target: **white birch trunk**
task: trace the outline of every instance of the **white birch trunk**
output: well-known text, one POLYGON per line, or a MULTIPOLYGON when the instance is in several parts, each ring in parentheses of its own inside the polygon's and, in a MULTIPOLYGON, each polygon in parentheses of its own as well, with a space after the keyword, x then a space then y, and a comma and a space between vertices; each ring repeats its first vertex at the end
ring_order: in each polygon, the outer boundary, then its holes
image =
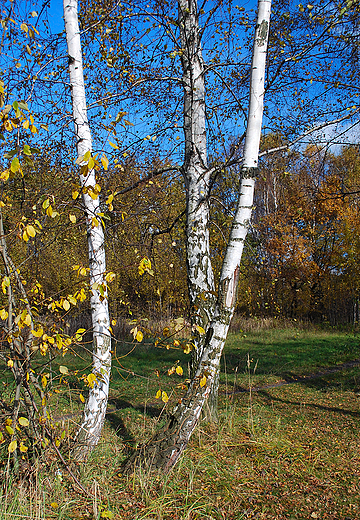
POLYGON ((196 372, 184 397, 171 414, 167 423, 141 451, 130 459, 123 471, 132 471, 135 465, 145 463, 155 468, 160 468, 166 472, 172 468, 187 445, 191 435, 195 428, 219 368, 220 360, 235 306, 241 258, 251 216, 262 123, 266 55, 270 20, 271 0, 259 0, 257 23, 253 51, 250 88, 249 112, 242 170, 239 199, 221 272, 217 302, 208 326, 201 357, 196 372), (206 376, 206 384, 202 386, 200 382, 206 376))
POLYGON ((214 301, 214 280, 210 257, 209 234, 209 210, 208 199, 210 178, 207 163, 206 127, 205 112, 205 91, 204 68, 200 39, 198 32, 197 0, 179 0, 178 4, 180 36, 182 51, 181 59, 183 72, 184 100, 184 121, 185 155, 183 167, 183 173, 185 180, 187 208, 186 238, 187 242, 187 265, 189 294, 193 323, 205 329, 212 316, 214 301), (209 305, 204 304, 208 299, 209 305))
MULTIPOLYGON (((208 201, 210 177, 207 162, 206 124, 205 109, 205 88, 204 65, 199 30, 197 0, 178 0, 178 16, 182 53, 181 58, 184 93, 184 108, 183 112, 185 147, 184 163, 182 168, 186 187, 186 231, 187 273, 191 318, 191 323, 194 328, 194 341, 196 348, 192 353, 192 376, 202 356, 204 340, 196 326, 206 330, 213 314, 216 299, 214 295, 215 287, 210 255, 209 230, 209 206, 208 201)), ((209 419, 216 420, 217 398, 217 387, 212 394, 215 398, 208 410, 209 419)))
MULTIPOLYGON (((97 379, 93 387, 89 391, 89 396, 85 406, 84 419, 76 439, 77 443, 74 449, 74 457, 79 460, 85 460, 92 449, 98 443, 105 418, 108 396, 111 365, 111 342, 106 280, 105 279, 106 264, 105 259, 104 234, 100 217, 97 218, 98 226, 94 220, 100 212, 99 197, 95 200, 83 191, 82 197, 86 219, 90 276, 91 300, 90 298, 93 332, 93 371, 97 379), (95 284, 102 285, 104 292, 103 297, 98 288, 92 288, 95 284)), ((91 133, 88 121, 82 59, 77 0, 64 0, 64 18, 69 60, 69 68, 73 115, 77 145, 77 151, 78 157, 83 157, 87 151, 92 152, 92 142, 91 133)), ((82 188, 95 187, 96 181, 94 169, 87 171, 86 176, 80 175, 80 183, 82 188)))

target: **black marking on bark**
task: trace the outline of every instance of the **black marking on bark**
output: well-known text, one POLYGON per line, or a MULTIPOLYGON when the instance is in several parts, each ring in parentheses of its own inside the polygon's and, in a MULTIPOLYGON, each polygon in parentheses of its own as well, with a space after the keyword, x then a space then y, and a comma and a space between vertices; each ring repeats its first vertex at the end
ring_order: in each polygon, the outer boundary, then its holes
POLYGON ((209 327, 209 329, 207 331, 205 339, 205 345, 208 345, 206 344, 210 343, 210 341, 213 335, 214 331, 212 327, 209 327))
POLYGON ((258 24, 258 33, 257 44, 260 46, 262 46, 266 44, 268 32, 268 27, 269 25, 267 21, 265 20, 263 20, 259 26, 258 24))
POLYGON ((258 176, 259 168, 257 167, 247 167, 243 166, 241 170, 241 177, 244 179, 254 179, 258 176))
POLYGON ((219 290, 220 296, 220 307, 223 308, 221 309, 226 308, 226 301, 227 291, 229 286, 230 280, 228 277, 220 282, 220 292, 219 290))

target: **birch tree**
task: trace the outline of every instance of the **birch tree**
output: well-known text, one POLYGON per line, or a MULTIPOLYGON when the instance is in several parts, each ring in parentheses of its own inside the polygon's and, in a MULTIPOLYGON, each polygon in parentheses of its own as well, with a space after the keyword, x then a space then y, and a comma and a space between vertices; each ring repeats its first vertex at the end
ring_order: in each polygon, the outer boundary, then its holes
POLYGON ((92 138, 88 120, 83 71, 77 0, 64 0, 64 14, 66 37, 69 61, 70 86, 71 90, 73 115, 78 159, 77 163, 81 165, 80 180, 87 230, 91 296, 90 300, 93 331, 93 378, 87 401, 85 405, 84 418, 76 438, 77 443, 74 449, 74 455, 77 460, 85 460, 92 448, 98 443, 105 418, 108 396, 111 365, 111 342, 107 292, 104 235, 100 217, 99 187, 96 182, 94 162, 92 155, 92 138))
POLYGON ((185 160, 183 168, 187 194, 187 249, 188 279, 191 302, 196 315, 198 363, 187 392, 169 416, 166 425, 157 432, 151 441, 132 456, 124 467, 125 472, 133 471, 134 465, 142 464, 168 472, 178 460, 186 446, 195 428, 218 372, 221 357, 235 305, 241 258, 251 216, 260 142, 263 108, 265 69, 271 5, 270 0, 259 0, 256 30, 254 39, 251 72, 248 117, 237 207, 222 267, 216 300, 214 296, 214 278, 211 266, 208 237, 209 220, 207 202, 211 172, 207 166, 206 151, 206 131, 204 113, 204 75, 197 18, 197 0, 178 1, 179 25, 183 47, 182 64, 183 69, 184 103, 185 160))

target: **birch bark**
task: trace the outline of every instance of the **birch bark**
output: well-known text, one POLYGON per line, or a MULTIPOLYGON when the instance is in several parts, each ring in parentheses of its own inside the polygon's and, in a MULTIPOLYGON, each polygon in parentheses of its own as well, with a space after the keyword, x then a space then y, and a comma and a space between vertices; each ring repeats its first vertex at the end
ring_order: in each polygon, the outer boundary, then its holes
MULTIPOLYGON (((97 379, 89 392, 89 396, 85 405, 84 418, 77 436, 73 453, 76 460, 85 460, 92 449, 98 443, 105 418, 108 396, 111 365, 111 338, 109 328, 109 318, 107 292, 107 286, 105 278, 106 267, 104 241, 104 235, 100 217, 96 218, 100 211, 99 197, 95 200, 86 192, 89 187, 94 188, 96 184, 95 169, 88 169, 85 175, 80 175, 80 182, 82 189, 82 198, 86 220, 90 274, 91 300, 90 298, 93 332, 93 372, 97 379), (104 289, 103 296, 99 290, 99 285, 104 289)), ((64 0, 63 4, 66 36, 69 60, 69 68, 73 115, 77 147, 78 158, 82 157, 88 152, 92 153, 92 138, 88 121, 82 59, 77 0, 64 0)))
MULTIPOLYGON (((251 216, 262 122, 266 56, 270 20, 271 0, 259 0, 257 23, 254 41, 251 74, 248 118, 238 203, 223 263, 219 284, 218 296, 213 308, 206 309, 208 322, 206 334, 199 358, 199 362, 186 394, 170 415, 167 423, 148 444, 142 447, 128 462, 124 467, 124 472, 131 472, 137 464, 143 464, 168 472, 176 462, 185 448, 195 428, 219 368, 220 360, 235 306, 241 258, 251 216)), ((200 287, 209 288, 213 283, 213 274, 207 279, 207 273, 211 268, 207 260, 209 256, 209 246, 206 242, 205 262, 201 262, 202 249, 200 244, 196 244, 196 229, 186 229, 195 236, 188 241, 188 263, 190 263, 192 248, 200 252, 195 266, 189 265, 189 269, 194 269, 194 279, 196 273, 200 287)), ((194 181, 189 178, 187 186, 188 193, 189 221, 193 214, 198 215, 199 207, 206 207, 194 195, 195 203, 191 206, 194 191, 189 191, 194 181)), ((202 179, 206 179, 206 163, 199 157, 193 170, 185 170, 199 180, 195 186, 199 186, 202 179)), ((181 0, 179 0, 179 14, 186 12, 189 18, 194 11, 193 0, 186 4, 185 10, 181 0)), ((194 220, 194 225, 201 221, 200 236, 206 237, 207 220, 194 220)), ((189 93, 190 99, 196 99, 197 93, 189 93)), ((197 150, 192 150, 191 157, 196 156, 197 150)), ((185 109, 187 102, 185 93, 185 109)), ((187 128, 185 119, 185 133, 187 128)))
MULTIPOLYGON (((192 376, 202 356, 204 341, 200 329, 206 330, 213 314, 216 299, 214 279, 210 256, 209 229, 209 207, 208 200, 210 177, 207 161, 206 123, 205 110, 205 86, 204 65, 199 30, 197 0, 178 0, 178 21, 180 33, 182 74, 184 94, 183 117, 185 145, 184 163, 182 167, 186 190, 186 238, 187 260, 187 276, 191 315, 191 323, 193 327, 195 348, 192 354, 192 376)), ((215 420, 216 402, 210 410, 210 415, 215 420)), ((218 396, 215 388, 212 396, 218 396)))

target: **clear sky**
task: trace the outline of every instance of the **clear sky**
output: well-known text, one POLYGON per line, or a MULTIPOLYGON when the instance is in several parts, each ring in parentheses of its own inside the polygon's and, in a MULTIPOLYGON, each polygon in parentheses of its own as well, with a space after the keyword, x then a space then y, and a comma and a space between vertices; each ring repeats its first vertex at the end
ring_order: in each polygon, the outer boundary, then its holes
POLYGON ((64 30, 63 9, 63 2, 60 0, 51 0, 50 4, 50 8, 48 10, 48 18, 50 26, 52 33, 59 33, 64 30))

